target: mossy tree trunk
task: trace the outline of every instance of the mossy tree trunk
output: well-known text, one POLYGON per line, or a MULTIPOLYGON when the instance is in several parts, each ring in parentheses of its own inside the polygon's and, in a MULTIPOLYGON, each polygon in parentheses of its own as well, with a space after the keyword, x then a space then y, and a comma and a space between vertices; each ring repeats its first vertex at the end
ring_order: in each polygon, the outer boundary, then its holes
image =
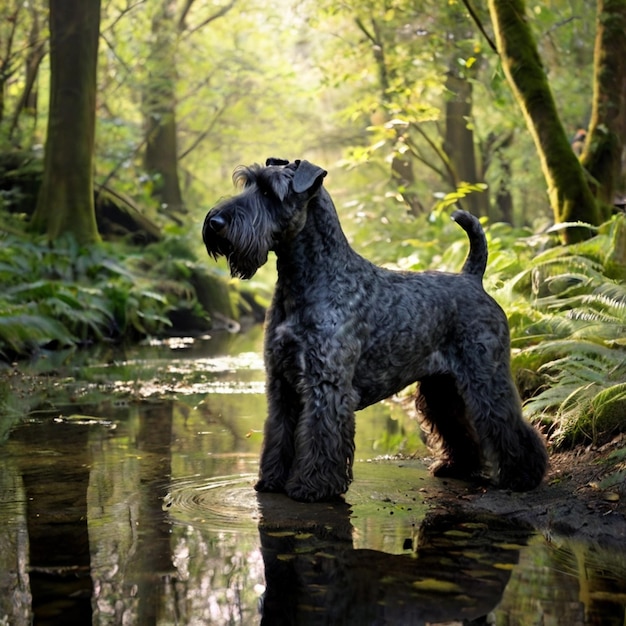
MULTIPOLYGON (((543 173, 547 183, 549 201, 557 223, 580 221, 598 226, 602 218, 593 194, 588 184, 583 167, 572 149, 559 117, 548 81, 538 53, 537 46, 525 16, 525 6, 523 0, 489 0, 489 10, 495 33, 497 47, 505 74, 523 113, 528 128, 536 145, 543 173)), ((588 228, 568 228, 563 233, 564 243, 571 243, 589 236, 588 228)))
POLYGON ((591 186, 607 217, 616 191, 624 192, 620 189, 621 169, 621 157, 626 137, 626 0, 597 0, 597 13, 594 58, 594 93, 591 118, 584 149, 581 158, 581 163, 591 176, 591 186))
POLYGON ((92 172, 94 147, 97 59, 100 19, 100 0, 50 0, 49 9, 51 81, 47 136, 45 146, 43 179, 31 225, 34 230, 46 234, 51 241, 66 233, 71 233, 82 245, 99 241, 95 215, 92 172))

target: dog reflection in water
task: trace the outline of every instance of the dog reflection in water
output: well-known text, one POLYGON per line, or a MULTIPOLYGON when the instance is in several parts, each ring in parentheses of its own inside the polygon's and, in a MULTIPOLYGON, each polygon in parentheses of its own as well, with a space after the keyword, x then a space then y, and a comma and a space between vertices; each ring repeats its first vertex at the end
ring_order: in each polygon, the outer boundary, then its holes
POLYGON ((529 529, 492 516, 460 516, 452 514, 426 516, 415 535, 404 539, 405 554, 392 554, 370 549, 357 549, 353 547, 349 505, 344 503, 324 503, 304 505, 274 494, 258 494, 262 517, 259 527, 265 569, 266 589, 261 602, 262 626, 273 626, 327 624, 415 624, 447 622, 480 623, 498 605, 519 556, 519 550, 511 547, 525 545, 531 533, 529 529))

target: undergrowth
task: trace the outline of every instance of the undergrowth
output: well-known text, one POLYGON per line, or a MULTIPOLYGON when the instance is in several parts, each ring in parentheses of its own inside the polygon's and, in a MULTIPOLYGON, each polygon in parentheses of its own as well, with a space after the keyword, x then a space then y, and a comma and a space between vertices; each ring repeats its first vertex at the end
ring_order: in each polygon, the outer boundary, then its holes
POLYGON ((200 321, 208 315, 198 304, 196 295, 184 272, 195 262, 182 253, 174 258, 164 242, 142 249, 106 244, 80 247, 72 237, 63 237, 52 245, 15 234, 6 234, 0 237, 0 284, 4 285, 0 297, 0 358, 9 359, 30 355, 42 347, 64 347, 104 341, 136 340, 145 336, 166 334, 171 324, 171 313, 184 307, 193 312, 200 321))

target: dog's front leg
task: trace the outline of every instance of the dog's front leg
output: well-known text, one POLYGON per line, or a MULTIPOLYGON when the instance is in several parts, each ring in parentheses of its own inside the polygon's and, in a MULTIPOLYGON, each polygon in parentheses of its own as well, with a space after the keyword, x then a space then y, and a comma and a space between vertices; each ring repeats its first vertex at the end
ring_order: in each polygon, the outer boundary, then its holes
POLYGON ((255 486, 256 491, 267 492, 280 492, 284 491, 294 456, 294 431, 301 408, 299 399, 290 383, 280 376, 268 376, 267 386, 268 414, 264 428, 264 439, 260 462, 259 479, 255 486))
POLYGON ((350 388, 339 389, 336 385, 328 382, 322 382, 307 389, 302 398, 303 409, 295 430, 295 442, 294 457, 289 477, 285 489, 287 494, 295 500, 311 502, 335 499, 346 492, 352 480, 352 468, 354 457, 355 418, 354 413, 357 403, 356 393, 350 388))

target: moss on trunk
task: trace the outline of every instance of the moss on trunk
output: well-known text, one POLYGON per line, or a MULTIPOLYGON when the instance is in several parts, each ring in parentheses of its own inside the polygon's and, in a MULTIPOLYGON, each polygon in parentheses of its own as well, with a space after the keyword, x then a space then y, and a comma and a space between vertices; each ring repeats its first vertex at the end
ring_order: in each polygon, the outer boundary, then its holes
POLYGON ((624 86, 626 79, 626 0, 598 0, 594 60, 594 93, 591 118, 587 140, 581 158, 581 163, 591 176, 591 186, 607 217, 620 181, 623 141, 626 130, 623 126, 626 118, 626 90, 624 86))
POLYGON ((100 0, 50 0, 50 52, 51 74, 50 102, 42 184, 31 224, 34 230, 46 234, 51 241, 66 233, 71 233, 82 244, 99 241, 95 215, 92 172, 95 130, 96 73, 100 18, 100 0))
MULTIPOLYGON (((536 44, 525 16, 524 0, 489 0, 489 9, 495 32, 497 46, 505 74, 519 104, 537 149, 547 186, 548 196, 556 223, 580 221, 596 225, 601 222, 601 216, 592 193, 587 182, 585 173, 569 142, 560 120, 545 72, 538 53, 536 44)), ((569 228, 563 232, 565 243, 571 243, 590 236, 588 229, 569 228)))

